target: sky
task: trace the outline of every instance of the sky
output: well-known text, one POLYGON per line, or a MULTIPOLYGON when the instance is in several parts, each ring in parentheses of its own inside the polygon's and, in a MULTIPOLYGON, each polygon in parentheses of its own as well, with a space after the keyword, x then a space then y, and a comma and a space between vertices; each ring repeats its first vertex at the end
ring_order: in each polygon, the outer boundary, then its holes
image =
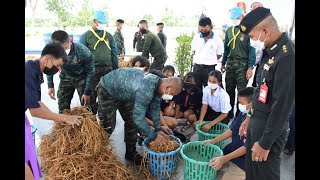
MULTIPOLYGON (((93 5, 94 9, 100 9, 103 5, 107 5, 109 10, 109 14, 113 16, 113 19, 123 18, 124 20, 128 18, 140 21, 145 14, 152 14, 155 21, 160 21, 161 16, 164 12, 165 8, 172 9, 176 15, 189 17, 191 15, 196 14, 200 15, 204 6, 205 8, 204 12, 211 18, 213 23, 218 26, 226 23, 229 19, 228 10, 236 6, 240 0, 93 0, 93 5)), ((250 10, 250 7, 253 2, 260 2, 264 7, 269 8, 274 16, 277 20, 279 25, 291 25, 293 16, 294 8, 294 0, 262 0, 258 1, 254 0, 242 0, 246 5, 247 14, 250 10)), ((44 0, 39 0, 39 4, 37 8, 37 12, 36 17, 43 16, 49 17, 53 15, 44 8, 44 0)), ((30 17, 30 9, 28 6, 25 13, 26 17, 30 17)))

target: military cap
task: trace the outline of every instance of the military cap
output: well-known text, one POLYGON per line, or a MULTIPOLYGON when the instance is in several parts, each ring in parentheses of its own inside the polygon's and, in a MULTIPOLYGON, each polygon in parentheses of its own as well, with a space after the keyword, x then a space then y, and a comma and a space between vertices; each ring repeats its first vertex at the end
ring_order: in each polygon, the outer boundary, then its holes
POLYGON ((122 19, 117 19, 116 23, 117 22, 120 23, 124 23, 124 20, 122 19))
POLYGON ((250 12, 241 20, 240 25, 241 32, 247 35, 248 35, 253 28, 271 14, 270 9, 262 7, 258 7, 250 12))

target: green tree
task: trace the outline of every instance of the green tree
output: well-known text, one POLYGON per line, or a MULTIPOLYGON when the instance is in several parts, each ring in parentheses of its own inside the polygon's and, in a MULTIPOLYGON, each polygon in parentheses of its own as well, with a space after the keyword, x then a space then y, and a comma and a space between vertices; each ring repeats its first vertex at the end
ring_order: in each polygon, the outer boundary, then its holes
POLYGON ((154 19, 152 15, 150 14, 145 14, 143 17, 143 19, 147 20, 149 26, 153 24, 154 24, 154 19))
POLYGON ((35 28, 34 30, 35 24, 35 15, 36 9, 38 2, 38 0, 28 0, 28 5, 30 6, 31 10, 31 35, 34 36, 35 34, 35 28))
POLYGON ((166 25, 164 26, 171 27, 176 26, 180 26, 181 22, 180 24, 180 18, 176 16, 175 15, 175 14, 172 9, 166 8, 164 13, 161 18, 161 21, 166 25))
POLYGON ((176 37, 177 44, 178 42, 178 46, 176 49, 176 57, 174 63, 175 67, 177 67, 180 77, 183 77, 185 73, 191 70, 192 59, 191 56, 191 42, 194 34, 193 33, 190 37, 188 34, 184 33, 183 33, 176 37))
POLYGON ((94 12, 91 2, 93 1, 91 0, 80 0, 82 1, 77 1, 78 4, 82 3, 81 9, 68 19, 67 24, 68 26, 75 27, 80 27, 87 26, 91 24, 92 24, 93 20, 92 21, 92 16, 94 12))
POLYGON ((45 0, 47 6, 46 9, 55 14, 55 16, 56 14, 58 19, 57 21, 57 25, 59 29, 62 25, 64 30, 65 29, 67 24, 68 24, 68 19, 70 14, 69 10, 70 12, 72 5, 71 1, 67 0, 45 0))
POLYGON ((79 17, 81 22, 83 22, 84 27, 85 26, 88 26, 88 23, 92 21, 93 7, 91 5, 91 0, 82 0, 82 8, 80 12, 79 12, 77 17, 79 17))

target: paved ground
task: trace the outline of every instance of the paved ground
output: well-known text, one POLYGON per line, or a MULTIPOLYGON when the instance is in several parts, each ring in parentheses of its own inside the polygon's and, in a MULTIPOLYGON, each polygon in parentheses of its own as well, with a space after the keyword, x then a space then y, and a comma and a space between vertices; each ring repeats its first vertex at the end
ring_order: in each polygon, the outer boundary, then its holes
MULTIPOLYGON (((114 132, 110 138, 110 144, 114 147, 121 162, 126 163, 124 159, 125 149, 125 144, 123 140, 124 136, 123 120, 118 112, 117 117, 117 124, 114 132)), ((291 155, 293 156, 282 155, 281 176, 281 180, 295 180, 295 154, 291 155)), ((37 141, 39 144, 41 136, 48 133, 52 127, 53 121, 40 119, 38 118, 33 118, 33 122, 37 129, 38 136, 37 141)), ((58 106, 56 101, 50 99, 47 93, 47 85, 46 80, 42 85, 42 100, 53 112, 58 112, 58 106)), ((170 179, 179 180, 183 180, 183 168, 182 163, 179 159, 178 167, 174 176, 170 179)), ((72 107, 78 106, 80 105, 78 96, 76 93, 72 101, 72 107)), ((225 169, 221 169, 217 174, 215 180, 219 180, 225 169)), ((58 88, 59 79, 58 75, 54 75, 54 82, 58 88)), ((142 148, 138 146, 138 151, 142 152, 142 148)), ((196 139, 196 136, 191 139, 196 139)))

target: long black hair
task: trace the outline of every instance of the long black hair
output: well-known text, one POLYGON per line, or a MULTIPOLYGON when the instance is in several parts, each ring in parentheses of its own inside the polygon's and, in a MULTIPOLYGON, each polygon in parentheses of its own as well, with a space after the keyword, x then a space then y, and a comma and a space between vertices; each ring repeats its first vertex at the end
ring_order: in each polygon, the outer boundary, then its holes
POLYGON ((220 71, 216 70, 212 70, 208 75, 209 76, 214 76, 218 81, 220 87, 224 89, 222 82, 222 75, 220 71))

